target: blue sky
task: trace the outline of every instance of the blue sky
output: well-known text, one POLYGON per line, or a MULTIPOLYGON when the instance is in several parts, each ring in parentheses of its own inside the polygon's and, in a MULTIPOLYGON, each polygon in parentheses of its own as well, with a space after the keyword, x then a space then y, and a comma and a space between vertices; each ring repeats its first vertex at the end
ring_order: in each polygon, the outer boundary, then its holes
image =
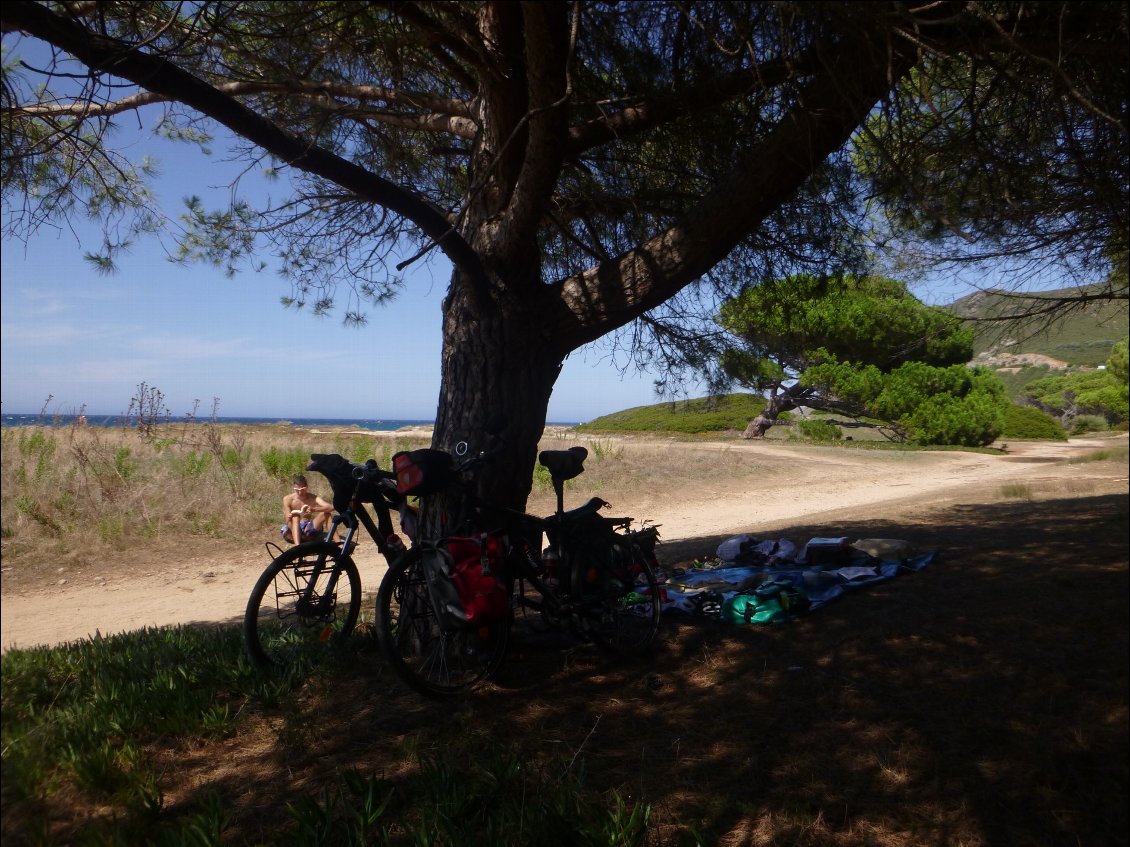
MULTIPOLYGON (((323 317, 281 307, 280 296, 290 293, 289 285, 270 270, 228 277, 208 264, 171 264, 157 238, 142 239, 111 276, 99 274, 82 256, 101 242, 97 227, 76 225, 76 231, 43 228, 27 243, 5 239, 0 257, 0 381, 3 413, 36 413, 45 407, 52 413, 124 414, 142 382, 162 391, 168 411, 177 416, 194 410, 207 416, 216 397, 220 416, 434 419, 438 394, 441 343, 440 306, 451 268, 444 259, 411 266, 405 290, 391 305, 370 309, 367 327, 344 328, 338 315, 323 317)), ((550 422, 579 422, 625 408, 655 403, 652 374, 621 373, 600 347, 575 351, 566 362, 548 408, 550 422)), ((215 197, 226 190, 223 164, 206 161, 189 146, 159 152, 165 171, 157 185, 166 214, 177 215, 182 197, 191 193, 215 197)))
MULTIPOLYGON (((220 416, 434 419, 438 397, 441 341, 440 308, 451 266, 441 258, 408 269, 406 290, 392 304, 370 310, 367 327, 344 328, 337 314, 319 319, 308 312, 284 309, 279 300, 291 288, 271 270, 228 277, 206 264, 171 264, 155 237, 139 241, 112 276, 100 275, 81 257, 101 244, 99 227, 72 221, 73 230, 44 227, 27 243, 4 239, 0 253, 0 398, 4 414, 40 412, 49 396, 48 413, 124 414, 142 382, 161 391, 171 414, 209 413, 216 397, 220 416)), ((147 127, 160 117, 160 108, 152 107, 118 121, 114 146, 134 162, 151 155, 160 162, 161 177, 153 186, 166 215, 176 218, 187 195, 200 195, 209 209, 222 205, 229 195, 228 183, 239 170, 224 161, 226 136, 218 132, 211 159, 190 145, 152 141, 147 127)), ((579 422, 628 407, 654 403, 653 375, 633 373, 624 376, 599 347, 575 351, 566 361, 547 410, 550 422, 579 422)), ((35 39, 4 35, 5 61, 17 53, 43 68, 49 55, 35 39)), ((240 186, 253 194, 267 190, 267 183, 251 174, 240 186)))
MULTIPOLYGON (((5 239, 0 256, 0 398, 3 414, 50 412, 56 414, 120 415, 126 412, 141 383, 160 389, 170 413, 210 415, 216 397, 219 416, 368 419, 434 419, 438 394, 441 340, 440 307, 451 267, 442 257, 410 267, 404 292, 388 306, 370 309, 367 327, 344 328, 338 315, 323 317, 285 308, 279 302, 290 286, 271 270, 228 277, 208 264, 172 264, 157 238, 142 238, 111 275, 100 275, 82 256, 100 243, 100 228, 75 222, 75 230, 44 227, 27 243, 5 239)), ((574 352, 566 362, 548 407, 549 422, 580 422, 626 408, 656 403, 652 374, 622 373, 600 345, 574 352)), ((224 201, 230 169, 185 145, 157 150, 165 170, 156 187, 166 214, 176 217, 187 194, 202 195, 210 208, 224 201)), ((933 302, 949 302, 972 289, 935 283, 918 295, 933 302)))
MULTIPOLYGON (((367 327, 344 328, 336 315, 318 318, 308 312, 284 309, 278 300, 290 287, 271 272, 244 273, 230 279, 211 266, 171 264, 156 240, 142 241, 111 276, 99 275, 82 257, 84 251, 72 233, 43 230, 29 244, 5 240, 0 258, 0 379, 3 413, 39 412, 50 394, 49 412, 67 414, 84 407, 91 414, 125 413, 141 382, 160 389, 172 414, 187 413, 199 399, 199 413, 208 414, 216 397, 221 416, 433 419, 438 395, 441 338, 440 305, 446 286, 448 266, 443 263, 411 272, 405 292, 390 305, 371 310, 367 327)), ((621 375, 599 350, 580 350, 567 360, 549 406, 549 421, 577 422, 624 408, 657 402, 649 375, 621 375)), ((99 243, 91 232, 89 246, 99 243)))

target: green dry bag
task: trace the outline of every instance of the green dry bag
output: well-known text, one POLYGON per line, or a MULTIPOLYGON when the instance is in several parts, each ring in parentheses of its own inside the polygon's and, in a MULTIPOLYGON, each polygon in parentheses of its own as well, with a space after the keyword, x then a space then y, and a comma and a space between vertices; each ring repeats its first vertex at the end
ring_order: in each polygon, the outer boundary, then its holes
POLYGON ((777 597, 761 597, 749 594, 737 594, 725 602, 723 606, 723 619, 733 624, 758 624, 773 623, 785 619, 786 614, 777 597))

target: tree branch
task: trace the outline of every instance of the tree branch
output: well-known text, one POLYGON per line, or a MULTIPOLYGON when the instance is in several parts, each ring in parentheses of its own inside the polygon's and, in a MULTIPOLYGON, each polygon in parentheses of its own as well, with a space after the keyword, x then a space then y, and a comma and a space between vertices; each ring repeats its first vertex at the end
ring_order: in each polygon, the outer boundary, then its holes
POLYGON ((811 58, 804 60, 774 60, 728 76, 695 83, 675 92, 639 99, 614 112, 570 128, 568 157, 575 158, 588 150, 614 140, 637 135, 679 118, 712 108, 728 100, 746 95, 753 90, 768 89, 813 70, 813 64, 811 58))
POLYGON ((825 61, 772 132, 702 199, 701 203, 668 230, 614 259, 551 286, 567 311, 558 314, 563 323, 572 325, 572 331, 562 330, 561 339, 573 347, 593 340, 654 308, 715 265, 801 186, 817 165, 845 143, 877 101, 889 92, 893 81, 912 68, 916 53, 888 42, 881 31, 858 30, 834 45, 825 45, 825 61), (851 89, 845 89, 843 80, 851 80, 851 89))
POLYGON ((522 6, 529 110, 520 123, 528 126, 524 156, 506 210, 500 220, 499 231, 508 245, 529 243, 542 219, 542 213, 554 191, 563 159, 564 147, 562 143, 566 126, 567 74, 570 52, 565 5, 557 2, 524 2, 522 6))
POLYGON ((254 113, 227 94, 157 56, 137 51, 132 45, 91 32, 33 1, 15 0, 3 4, 3 29, 20 29, 72 53, 93 69, 104 70, 134 83, 147 90, 188 105, 294 167, 329 180, 358 195, 412 221, 441 247, 447 256, 473 279, 485 280, 478 257, 468 244, 453 230, 445 216, 415 194, 289 132, 254 113))

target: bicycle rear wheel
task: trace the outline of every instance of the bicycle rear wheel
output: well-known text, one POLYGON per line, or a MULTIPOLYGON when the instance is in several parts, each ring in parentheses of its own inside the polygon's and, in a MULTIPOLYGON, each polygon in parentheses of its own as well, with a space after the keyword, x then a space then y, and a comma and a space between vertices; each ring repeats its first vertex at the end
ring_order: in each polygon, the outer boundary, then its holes
POLYGON ((508 646, 511 624, 510 616, 491 623, 457 630, 445 630, 438 621, 429 598, 420 551, 414 548, 392 563, 378 590, 376 617, 378 640, 382 650, 394 672, 410 686, 427 695, 450 695, 470 688, 493 674, 501 664, 508 646))
POLYGON ((351 635, 359 615, 361 600, 361 584, 359 572, 353 560, 336 545, 323 541, 313 541, 292 547, 274 559, 260 577, 252 591, 245 612, 243 628, 245 648, 252 663, 261 668, 291 665, 319 659, 330 648, 339 646, 351 635))
POLYGON ((654 570, 644 555, 636 546, 616 545, 613 555, 612 579, 606 580, 602 591, 584 599, 584 615, 588 634, 602 647, 623 655, 637 655, 646 651, 654 641, 659 629, 661 606, 661 598, 654 570))

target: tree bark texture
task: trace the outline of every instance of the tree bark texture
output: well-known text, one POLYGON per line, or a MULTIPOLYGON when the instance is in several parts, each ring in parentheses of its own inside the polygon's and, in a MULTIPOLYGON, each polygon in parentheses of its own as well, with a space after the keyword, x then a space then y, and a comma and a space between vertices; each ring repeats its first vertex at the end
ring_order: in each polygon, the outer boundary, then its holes
POLYGON ((501 454, 481 471, 479 490, 497 505, 521 509, 529 496, 538 443, 543 433, 550 396, 561 367, 562 357, 547 339, 544 329, 545 314, 512 297, 489 309, 473 308, 468 286, 462 283, 457 270, 443 312, 444 332, 441 387, 433 439, 434 447, 451 451, 460 442, 466 441, 471 451, 485 449, 498 440, 505 448, 501 454))

